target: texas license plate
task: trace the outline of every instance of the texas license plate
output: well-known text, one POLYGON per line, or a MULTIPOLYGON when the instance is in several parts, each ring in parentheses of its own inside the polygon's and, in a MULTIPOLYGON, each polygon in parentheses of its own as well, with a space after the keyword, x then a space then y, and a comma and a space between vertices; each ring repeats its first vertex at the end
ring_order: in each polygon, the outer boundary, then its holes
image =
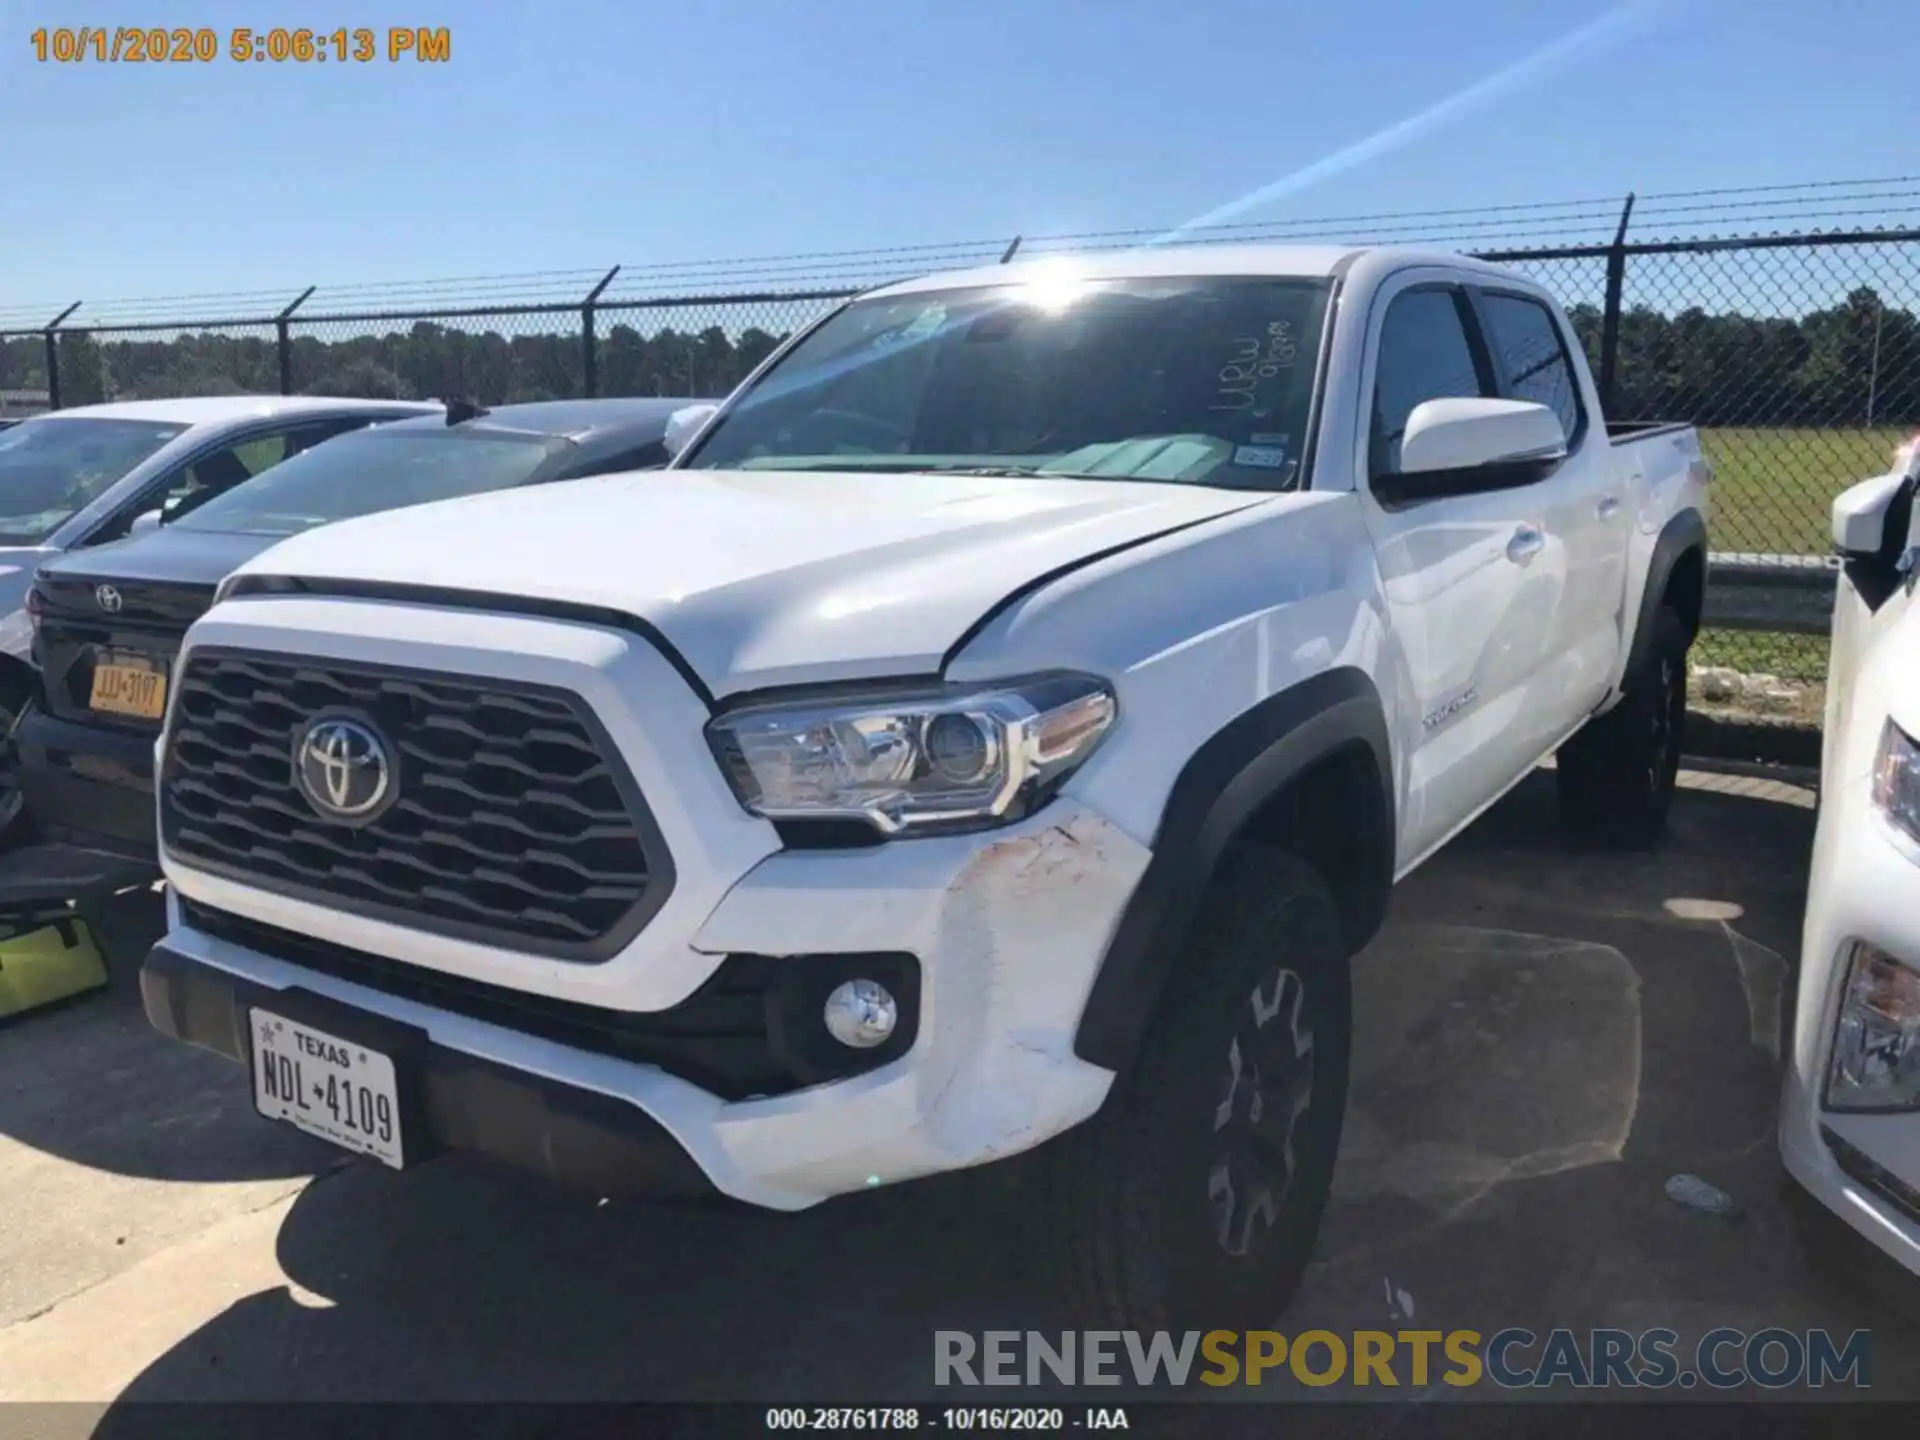
POLYGON ((254 1061, 253 1074, 256 1108, 264 1117, 285 1122, 346 1149, 371 1156, 398 1170, 404 1163, 396 1069, 390 1056, 263 1010, 251 1010, 254 1061))
POLYGON ((95 665, 89 707, 98 711, 157 721, 164 717, 167 694, 167 677, 164 671, 143 658, 106 651, 95 665))

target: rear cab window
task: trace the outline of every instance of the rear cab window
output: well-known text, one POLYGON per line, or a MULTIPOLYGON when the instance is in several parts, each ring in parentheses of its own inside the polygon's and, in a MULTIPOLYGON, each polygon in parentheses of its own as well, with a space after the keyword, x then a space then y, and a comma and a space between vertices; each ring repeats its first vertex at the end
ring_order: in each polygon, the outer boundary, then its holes
POLYGON ((1481 289, 1477 294, 1494 362, 1508 398, 1543 404, 1557 413, 1570 452, 1585 437, 1588 421, 1572 356, 1565 335, 1549 307, 1534 297, 1515 292, 1481 289))

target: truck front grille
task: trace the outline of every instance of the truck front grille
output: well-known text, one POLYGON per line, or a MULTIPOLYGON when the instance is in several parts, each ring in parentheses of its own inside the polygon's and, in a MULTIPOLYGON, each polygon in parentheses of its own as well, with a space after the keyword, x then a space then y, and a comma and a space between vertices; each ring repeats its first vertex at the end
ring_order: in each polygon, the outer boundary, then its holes
POLYGON ((602 961, 626 944, 665 899, 673 877, 658 829, 614 748, 578 697, 558 689, 421 671, 221 650, 193 651, 179 675, 159 789, 161 839, 171 854, 196 867, 294 897, 434 932, 579 961, 602 961), (343 715, 374 730, 393 757, 394 799, 368 823, 351 824, 328 818, 302 794, 295 780, 295 744, 310 720, 326 714, 343 715))

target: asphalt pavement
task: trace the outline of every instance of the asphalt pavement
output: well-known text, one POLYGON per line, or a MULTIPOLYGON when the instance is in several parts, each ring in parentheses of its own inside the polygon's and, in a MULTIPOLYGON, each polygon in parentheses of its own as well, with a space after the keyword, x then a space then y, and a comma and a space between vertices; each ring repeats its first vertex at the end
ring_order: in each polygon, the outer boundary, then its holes
MULTIPOLYGON (((855 1196, 797 1216, 663 1211, 552 1190, 538 1180, 455 1159, 396 1176, 256 1119, 240 1069, 165 1040, 145 1027, 130 974, 158 915, 145 895, 112 934, 114 989, 0 1032, 0 1400, 571 1399, 932 1400, 935 1330, 1031 1329, 1052 1325, 1017 1191, 971 1176, 855 1196)), ((1807 1243, 1790 1219, 1773 1142, 1780 989, 1798 934, 1813 815, 1811 793, 1770 783, 1689 774, 1666 843, 1636 857, 1571 854, 1553 827, 1551 775, 1538 774, 1400 888, 1387 929, 1356 962, 1356 1069, 1338 1179, 1316 1262, 1282 1329, 1644 1328, 1872 1330, 1876 1397, 1920 1390, 1920 1338, 1901 1312, 1807 1243), (1739 1203, 1735 1220, 1677 1205, 1664 1186, 1681 1173, 1701 1176, 1739 1203)))

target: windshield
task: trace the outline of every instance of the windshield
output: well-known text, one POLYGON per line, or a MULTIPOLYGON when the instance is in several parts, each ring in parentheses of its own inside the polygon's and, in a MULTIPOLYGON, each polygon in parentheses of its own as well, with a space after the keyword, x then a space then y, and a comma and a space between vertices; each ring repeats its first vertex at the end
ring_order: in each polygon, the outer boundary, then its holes
POLYGON ((37 545, 188 427, 184 425, 124 420, 41 417, 0 430, 0 545, 37 545))
POLYGON ((527 481, 570 443, 559 438, 472 433, 446 429, 389 430, 375 427, 343 435, 289 459, 173 521, 168 528, 287 536, 328 523, 387 510, 513 487, 527 481))
POLYGON ((1327 280, 1204 277, 983 287, 854 302, 811 334, 733 406, 685 464, 691 468, 961 471, 1193 483, 1230 488, 1288 489, 1296 482, 1330 284, 1327 280))

